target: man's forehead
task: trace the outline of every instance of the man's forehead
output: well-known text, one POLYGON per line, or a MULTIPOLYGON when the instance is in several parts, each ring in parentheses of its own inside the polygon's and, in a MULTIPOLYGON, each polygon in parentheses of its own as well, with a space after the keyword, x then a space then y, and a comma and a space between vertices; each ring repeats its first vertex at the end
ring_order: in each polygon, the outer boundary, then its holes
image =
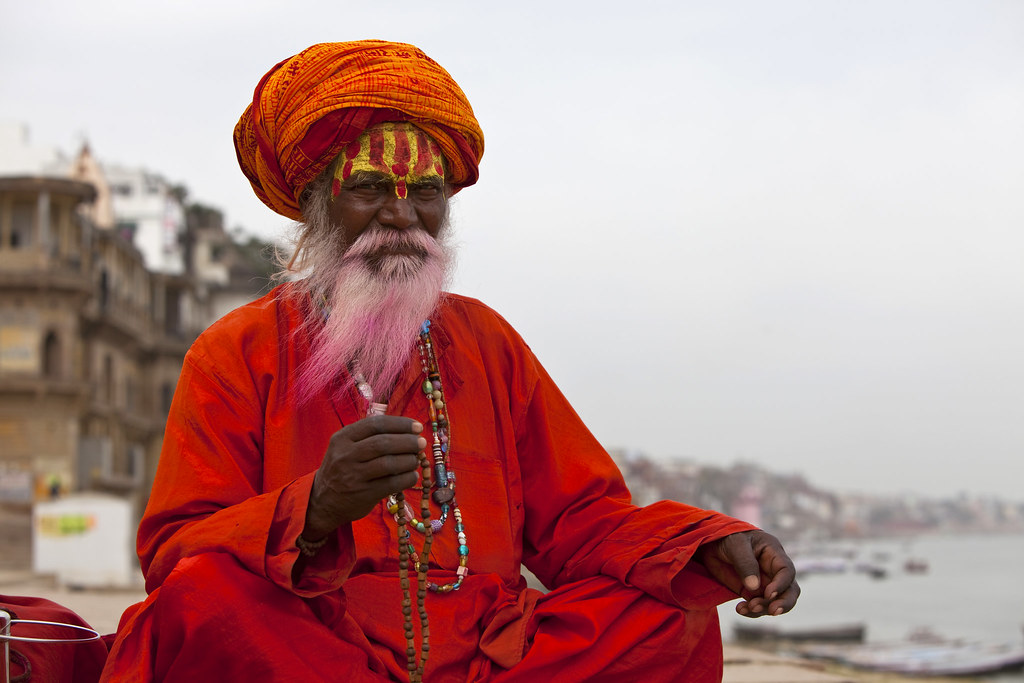
POLYGON ((339 193, 341 185, 358 173, 366 173, 370 177, 378 174, 393 181, 397 196, 405 198, 408 184, 432 180, 443 182, 445 175, 445 161, 439 145, 423 131, 408 122, 388 122, 368 129, 356 140, 346 146, 339 158, 335 173, 334 194, 339 193))

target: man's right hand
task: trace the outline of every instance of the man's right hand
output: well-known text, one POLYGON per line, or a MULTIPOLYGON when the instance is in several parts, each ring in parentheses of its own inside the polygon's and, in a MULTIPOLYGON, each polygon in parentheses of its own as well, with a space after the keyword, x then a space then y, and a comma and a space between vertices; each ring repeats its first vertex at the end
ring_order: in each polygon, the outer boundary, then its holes
POLYGON ((342 525, 363 518, 387 495, 413 487, 417 482, 418 455, 426 446, 426 441, 420 434, 424 427, 418 422, 406 417, 381 415, 366 418, 344 427, 333 434, 313 483, 302 537, 314 543, 342 525))

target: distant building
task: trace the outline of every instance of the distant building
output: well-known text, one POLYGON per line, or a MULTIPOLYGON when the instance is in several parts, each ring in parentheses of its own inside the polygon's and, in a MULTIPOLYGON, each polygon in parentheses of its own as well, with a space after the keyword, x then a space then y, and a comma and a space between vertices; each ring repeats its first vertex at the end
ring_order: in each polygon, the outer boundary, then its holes
MULTIPOLYGON (((19 174, 0 175, 0 545, 0 568, 26 568, 30 563, 32 503, 77 491, 102 491, 126 498, 141 513, 159 456, 167 413, 186 351, 199 332, 223 313, 256 297, 266 286, 269 267, 226 235, 219 210, 181 205, 184 192, 145 172, 116 172, 111 183, 86 146, 77 158, 69 161, 55 154, 0 151, 9 168, 14 157, 35 166, 19 174), (118 183, 133 187, 122 199, 139 194, 135 201, 120 201, 118 183), (40 171, 38 167, 61 168, 78 178, 40 171)), ((10 127, 0 130, 0 143, 10 139, 10 127)))
POLYGON ((62 178, 0 177, 0 472, 0 501, 10 512, 27 514, 30 502, 84 489, 118 492, 139 504, 144 500, 159 453, 167 410, 185 352, 206 321, 198 319, 193 285, 188 278, 149 272, 138 249, 115 232, 97 229, 82 210, 96 200, 93 185, 62 178))
POLYGON ((759 485, 751 483, 744 486, 733 501, 730 510, 732 516, 756 526, 762 526, 762 505, 763 499, 761 489, 759 485))
POLYGON ((63 168, 56 169, 63 175, 92 183, 98 190, 97 210, 93 220, 98 228, 112 230, 140 250, 148 270, 180 276, 186 271, 184 235, 186 231, 185 212, 185 192, 182 187, 173 185, 159 175, 143 169, 107 164, 100 165, 86 144, 76 159, 63 168))
POLYGON ((200 291, 200 299, 204 304, 203 316, 211 323, 238 307, 247 303, 270 289, 272 273, 276 270, 273 254, 274 246, 251 237, 245 242, 239 243, 224 229, 222 212, 212 208, 194 204, 188 206, 185 217, 186 227, 185 245, 186 271, 194 274, 200 291))

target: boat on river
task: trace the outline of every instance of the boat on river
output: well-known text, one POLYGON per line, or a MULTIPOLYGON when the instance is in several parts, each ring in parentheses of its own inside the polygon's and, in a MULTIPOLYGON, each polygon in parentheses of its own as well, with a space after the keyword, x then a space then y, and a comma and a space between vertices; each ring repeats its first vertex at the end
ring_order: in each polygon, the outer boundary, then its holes
POLYGON ((748 643, 762 643, 784 641, 797 643, 814 642, 836 643, 840 642, 851 643, 864 641, 866 630, 866 624, 857 621, 857 623, 839 624, 800 628, 784 628, 774 625, 736 624, 733 629, 734 635, 737 641, 748 643))
POLYGON ((929 568, 928 561, 922 558, 912 557, 906 560, 904 564, 904 571, 909 574, 923 574, 928 572, 929 568))
POLYGON ((830 660, 855 668, 879 672, 913 675, 946 676, 980 675, 1004 670, 1024 667, 1024 642, 995 642, 952 640, 936 638, 885 643, 872 643, 856 645, 823 644, 802 646, 798 651, 805 657, 830 660))

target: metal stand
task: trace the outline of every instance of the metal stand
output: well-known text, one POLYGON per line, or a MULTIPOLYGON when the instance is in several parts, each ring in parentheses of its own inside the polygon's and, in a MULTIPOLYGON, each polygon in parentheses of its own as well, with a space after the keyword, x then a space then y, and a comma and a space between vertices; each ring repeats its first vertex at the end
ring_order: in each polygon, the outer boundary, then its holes
POLYGON ((100 633, 91 628, 65 623, 35 620, 12 619, 10 613, 0 609, 0 639, 3 643, 3 665, 0 669, 3 673, 0 683, 10 683, 10 641, 48 643, 77 643, 88 642, 101 639, 100 633), (10 633, 12 624, 31 624, 53 626, 77 630, 89 634, 79 638, 43 638, 15 636, 10 633))
POLYGON ((0 638, 3 642, 2 652, 3 660, 2 666, 0 670, 3 674, 0 678, 0 682, 5 683, 10 683, 10 651, 9 642, 11 617, 9 613, 0 609, 0 638))

